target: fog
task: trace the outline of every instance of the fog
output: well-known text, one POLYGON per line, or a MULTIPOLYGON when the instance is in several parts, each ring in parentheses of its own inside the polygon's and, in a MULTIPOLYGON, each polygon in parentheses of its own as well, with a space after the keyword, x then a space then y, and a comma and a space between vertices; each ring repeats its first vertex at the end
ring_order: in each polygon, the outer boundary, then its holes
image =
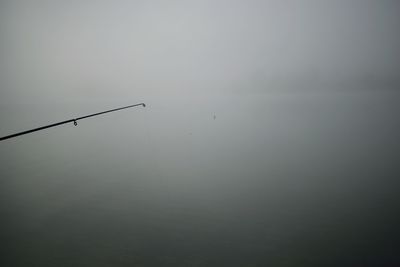
POLYGON ((0 205, 3 266, 392 266, 400 264, 398 218, 399 200, 400 106, 400 37, 398 33, 400 2, 356 0, 350 1, 82 1, 3 1, 0 5, 0 136, 121 106, 144 102, 148 107, 129 109, 49 129, 0 142, 0 205))

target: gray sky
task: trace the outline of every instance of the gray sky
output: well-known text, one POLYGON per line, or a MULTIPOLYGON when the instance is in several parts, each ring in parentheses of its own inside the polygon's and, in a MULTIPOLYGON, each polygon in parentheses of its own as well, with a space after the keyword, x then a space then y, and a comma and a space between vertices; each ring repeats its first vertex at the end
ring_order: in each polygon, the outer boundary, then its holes
POLYGON ((307 89, 322 90, 349 87, 362 90, 380 87, 398 88, 398 73, 400 66, 400 38, 398 32, 400 4, 396 1, 352 1, 119 1, 73 1, 66 3, 51 1, 2 1, 1 20, 3 82, 3 99, 40 98, 58 99, 73 98, 111 98, 141 97, 150 92, 158 94, 205 92, 240 92, 244 93, 307 89))
POLYGON ((399 1, 340 0, 336 1, 213 1, 0 1, 0 136, 110 108, 142 102, 149 104, 146 109, 127 110, 80 122, 78 126, 68 125, 0 142, 2 214, 6 214, 7 249, 10 263, 26 264, 34 262, 41 266, 80 266, 84 263, 99 266, 131 266, 136 263, 145 266, 185 266, 196 264, 208 266, 262 265, 287 266, 289 257, 295 266, 325 265, 327 259, 342 266, 398 261, 391 253, 398 231, 395 216, 399 201, 396 190, 400 171, 398 165, 400 127, 399 123, 400 71, 399 1))

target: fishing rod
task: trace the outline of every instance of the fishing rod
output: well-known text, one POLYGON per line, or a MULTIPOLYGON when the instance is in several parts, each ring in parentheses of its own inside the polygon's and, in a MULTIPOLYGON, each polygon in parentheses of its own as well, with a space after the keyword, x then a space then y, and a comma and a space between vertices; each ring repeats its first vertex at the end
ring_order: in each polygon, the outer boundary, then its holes
POLYGON ((23 135, 42 130, 49 128, 58 126, 64 124, 70 123, 74 123, 75 126, 77 126, 77 121, 88 118, 100 115, 107 113, 118 111, 124 109, 132 108, 137 106, 141 106, 145 107, 147 106, 143 103, 138 103, 140 104, 136 104, 122 107, 104 111, 92 114, 87 115, 80 117, 59 122, 44 126, 43 126, 29 130, 9 135, 2 137, 0 137, 0 141, 1 141, 23 135))

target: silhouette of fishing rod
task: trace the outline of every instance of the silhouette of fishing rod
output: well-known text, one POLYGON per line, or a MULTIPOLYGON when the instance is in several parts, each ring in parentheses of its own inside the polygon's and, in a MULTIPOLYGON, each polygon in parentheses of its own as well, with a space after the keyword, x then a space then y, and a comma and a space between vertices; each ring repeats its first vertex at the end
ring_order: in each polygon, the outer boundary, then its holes
POLYGON ((77 121, 88 118, 100 115, 107 113, 118 111, 124 109, 130 108, 138 106, 143 106, 143 107, 147 106, 143 103, 138 103, 140 104, 136 104, 118 108, 105 111, 92 114, 76 118, 63 121, 44 126, 25 131, 5 136, 0 138, 0 142, 1 141, 23 135, 42 130, 49 128, 58 126, 64 124, 71 123, 72 121, 76 127, 77 125, 77 121))

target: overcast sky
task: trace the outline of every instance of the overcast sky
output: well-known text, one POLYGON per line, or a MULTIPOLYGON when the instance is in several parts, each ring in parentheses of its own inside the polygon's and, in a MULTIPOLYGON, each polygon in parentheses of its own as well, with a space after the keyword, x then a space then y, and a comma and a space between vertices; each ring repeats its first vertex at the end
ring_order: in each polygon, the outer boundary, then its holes
POLYGON ((398 88, 400 63, 400 38, 398 32, 400 3, 396 1, 252 1, 235 1, 79 1, 1 1, 1 42, 2 98, 13 100, 27 97, 56 99, 60 98, 119 97, 124 98, 149 93, 188 93, 208 91, 241 92, 247 93, 265 91, 312 89, 321 90, 349 87, 364 90, 374 87, 398 88))
POLYGON ((400 82, 400 1, 338 0, 258 1, 252 0, 206 1, 12 1, 0 0, 0 136, 107 109, 142 102, 149 106, 106 115, 79 122, 78 126, 68 125, 0 142, 2 211, 7 218, 9 262, 24 265, 34 262, 41 266, 81 266, 84 262, 94 266, 131 266, 137 263, 146 266, 186 266, 196 264, 207 266, 263 265, 287 266, 289 257, 295 266, 326 265, 327 258, 341 266, 365 265, 369 262, 400 262, 392 251, 398 233, 394 214, 398 208, 399 146, 400 82))

